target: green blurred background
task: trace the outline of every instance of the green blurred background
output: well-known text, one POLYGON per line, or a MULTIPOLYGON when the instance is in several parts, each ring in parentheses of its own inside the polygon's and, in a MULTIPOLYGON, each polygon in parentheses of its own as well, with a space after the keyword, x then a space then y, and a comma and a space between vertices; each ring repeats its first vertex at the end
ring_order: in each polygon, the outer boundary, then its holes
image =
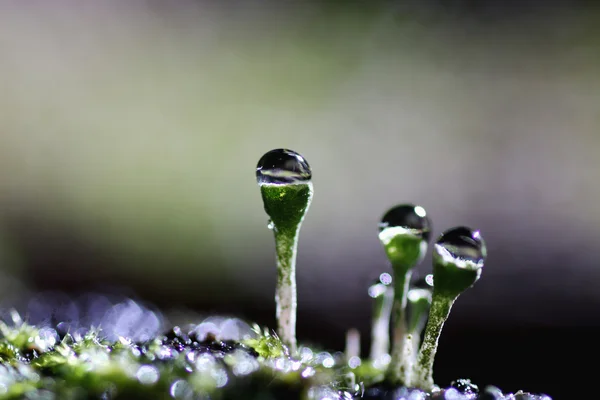
MULTIPOLYGON (((468 375, 511 391, 522 387, 562 396, 556 364, 575 362, 588 356, 556 350, 560 339, 571 343, 598 335, 600 232, 600 12, 595 4, 483 1, 325 2, 91 1, 0 2, 0 287, 3 306, 18 304, 40 290, 84 291, 120 287, 166 309, 234 313, 273 326, 274 249, 253 173, 258 158, 271 148, 286 147, 302 153, 313 167, 315 197, 302 230, 298 267, 300 339, 341 348, 345 329, 357 325, 368 341, 369 303, 365 290, 369 281, 388 267, 376 235, 376 224, 387 208, 403 201, 423 204, 432 218, 436 235, 457 224, 480 228, 489 245, 489 258, 482 280, 459 300, 441 345, 438 373, 442 382, 468 375), (514 363, 527 355, 549 366, 514 363), (462 346, 477 346, 482 351, 471 354, 462 346)), ((421 272, 428 273, 429 257, 421 272)))

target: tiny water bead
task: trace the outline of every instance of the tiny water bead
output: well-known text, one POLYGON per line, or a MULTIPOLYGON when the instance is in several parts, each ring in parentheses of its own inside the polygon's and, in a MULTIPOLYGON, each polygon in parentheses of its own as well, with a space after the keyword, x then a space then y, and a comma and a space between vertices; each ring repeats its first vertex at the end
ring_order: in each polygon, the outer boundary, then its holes
POLYGON ((286 184, 305 183, 311 180, 312 175, 310 167, 306 160, 297 152, 287 149, 282 148, 269 151, 262 156, 257 165, 256 172, 257 181, 260 185, 267 184, 286 184))
POLYGON ((259 161, 256 170, 257 181, 260 188, 265 211, 269 217, 268 227, 274 232, 276 249, 277 271, 277 284, 275 297, 276 303, 277 332, 282 341, 289 349, 293 355, 296 350, 296 314, 297 302, 295 270, 299 231, 303 220, 312 200, 313 190, 311 179, 312 175, 309 165, 301 155, 291 150, 285 149, 275 149, 264 154, 259 161))
POLYGON ((466 227, 458 227, 449 230, 442 234, 435 245, 436 253, 445 260, 454 263, 459 267, 473 269, 482 267, 487 254, 485 243, 482 238, 480 232, 472 230, 466 227))
POLYGON ((411 204, 402 204, 389 209, 383 216, 379 225, 380 238, 384 243, 397 235, 411 235, 427 241, 429 240, 431 228, 431 223, 424 208, 420 206, 411 204))

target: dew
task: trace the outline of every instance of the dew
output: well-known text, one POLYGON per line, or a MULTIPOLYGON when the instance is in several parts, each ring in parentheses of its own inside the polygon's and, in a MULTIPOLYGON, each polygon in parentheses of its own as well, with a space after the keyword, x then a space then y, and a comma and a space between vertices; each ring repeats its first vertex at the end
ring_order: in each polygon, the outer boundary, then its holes
POLYGON ((275 149, 264 154, 258 162, 256 170, 256 175, 259 185, 272 184, 276 185, 287 184, 308 183, 312 176, 311 170, 309 165, 301 155, 291 150, 285 149, 275 149))
POLYGON ((307 378, 311 377, 315 375, 316 371, 315 369, 311 367, 307 367, 302 371, 301 375, 303 378, 307 378))
POLYGON ((193 390, 189 384, 183 380, 176 380, 171 386, 169 392, 172 397, 178 399, 188 399, 193 397, 193 390))
POLYGON ((481 269, 487 254, 485 243, 479 231, 464 227, 456 227, 443 233, 435 244, 436 253, 444 262, 453 264, 460 268, 469 269, 481 269))
POLYGON ((348 366, 353 369, 358 368, 361 364, 361 358, 357 356, 352 356, 348 361, 348 366))
POLYGON ((465 400, 465 396, 462 395, 458 390, 454 388, 449 388, 451 389, 446 390, 444 394, 444 399, 447 400, 465 400))
POLYGON ((224 361, 232 368, 232 372, 237 376, 242 376, 247 375, 257 370, 260 366, 258 362, 255 358, 244 351, 237 350, 233 353, 226 356, 224 361))
POLYGON ((214 379, 215 385, 218 388, 224 387, 227 383, 229 378, 228 377, 227 372, 223 369, 213 369, 211 372, 211 377, 214 379))
POLYGON ((331 354, 327 352, 319 352, 314 359, 314 361, 317 365, 321 365, 326 368, 332 368, 335 364, 335 360, 331 354))
POLYGON ((335 364, 335 362, 333 358, 325 358, 327 359, 323 360, 322 365, 326 368, 332 368, 335 364))
POLYGON ((137 370, 136 377, 140 383, 147 385, 153 384, 157 382, 159 378, 159 372, 157 368, 153 366, 149 365, 143 365, 137 370))
POLYGON ((412 204, 403 204, 392 208, 383 216, 379 225, 379 237, 384 243, 399 234, 417 236, 427 242, 430 236, 431 225, 424 208, 420 206, 416 206, 412 204))
POLYGON ((424 278, 426 284, 432 287, 434 286, 434 278, 433 274, 428 274, 427 276, 426 274, 425 280, 424 278))
POLYGON ((306 363, 313 359, 314 354, 312 350, 308 347, 302 347, 299 351, 300 361, 304 363, 306 363))

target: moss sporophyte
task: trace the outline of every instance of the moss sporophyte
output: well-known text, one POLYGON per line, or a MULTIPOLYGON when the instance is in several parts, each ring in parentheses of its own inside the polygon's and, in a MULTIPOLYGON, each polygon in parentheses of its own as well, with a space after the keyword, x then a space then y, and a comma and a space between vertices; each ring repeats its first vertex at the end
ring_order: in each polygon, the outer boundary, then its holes
POLYGON ((108 314, 113 321, 122 321, 135 328, 130 334, 111 329, 106 323, 98 328, 63 330, 57 325, 34 326, 22 321, 18 313, 12 311, 6 321, 0 321, 0 399, 163 399, 167 398, 224 400, 257 399, 348 400, 354 399, 453 400, 550 400, 549 396, 518 393, 505 395, 496 387, 487 387, 481 391, 468 380, 457 380, 447 389, 439 389, 433 382, 433 364, 442 328, 457 297, 480 278, 486 255, 486 246, 479 231, 463 227, 446 230, 433 245, 433 273, 416 282, 411 282, 412 270, 424 259, 431 230, 431 223, 423 207, 404 203, 387 211, 379 224, 379 237, 394 273, 382 272, 368 290, 373 306, 370 358, 360 359, 360 334, 355 328, 348 331, 346 353, 332 353, 296 344, 296 290, 295 269, 299 230, 313 195, 310 166, 302 156, 292 150, 276 149, 265 154, 257 165, 256 174, 269 224, 274 234, 278 276, 275 292, 277 327, 276 332, 234 318, 210 317, 198 324, 172 328, 163 334, 139 335, 139 327, 130 320, 132 314, 115 311, 126 309, 118 304, 108 314))

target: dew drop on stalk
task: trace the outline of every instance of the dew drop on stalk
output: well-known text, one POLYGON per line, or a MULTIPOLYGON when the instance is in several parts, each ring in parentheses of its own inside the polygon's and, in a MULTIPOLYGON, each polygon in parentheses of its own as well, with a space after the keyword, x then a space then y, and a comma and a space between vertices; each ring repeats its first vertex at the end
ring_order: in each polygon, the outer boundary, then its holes
POLYGON ((287 184, 306 183, 310 181, 312 176, 310 167, 306 160, 299 154, 289 149, 275 149, 264 154, 259 161, 256 170, 256 175, 259 185, 270 184, 287 184))
POLYGON ((256 178, 260 189, 265 211, 269 217, 268 227, 273 231, 275 238, 278 275, 276 290, 276 316, 278 323, 277 332, 281 340, 289 349, 293 355, 296 350, 296 339, 295 334, 297 301, 295 269, 299 232, 303 220, 312 200, 313 188, 311 180, 312 174, 309 165, 301 155, 291 150, 285 149, 275 149, 264 154, 260 159, 256 167, 256 178))
POLYGON ((412 204, 403 204, 390 209, 386 213, 382 218, 379 227, 379 236, 384 245, 392 238, 397 235, 410 235, 418 237, 427 242, 430 236, 430 222, 424 208, 420 206, 416 206, 412 204))
POLYGON ((394 296, 392 316, 393 325, 392 344, 392 361, 386 374, 386 379, 395 384, 408 384, 410 378, 404 364, 407 340, 409 333, 406 326, 406 315, 407 297, 412 270, 424 257, 426 253, 431 230, 431 224, 424 207, 412 204, 402 204, 389 209, 383 216, 379 224, 379 237, 394 272, 394 296))
POLYGON ((480 232, 476 230, 472 230, 466 227, 458 227, 447 231, 441 235, 435 245, 436 253, 446 262, 451 263, 460 268, 474 269, 478 269, 482 267, 487 253, 485 243, 482 238, 480 232))

